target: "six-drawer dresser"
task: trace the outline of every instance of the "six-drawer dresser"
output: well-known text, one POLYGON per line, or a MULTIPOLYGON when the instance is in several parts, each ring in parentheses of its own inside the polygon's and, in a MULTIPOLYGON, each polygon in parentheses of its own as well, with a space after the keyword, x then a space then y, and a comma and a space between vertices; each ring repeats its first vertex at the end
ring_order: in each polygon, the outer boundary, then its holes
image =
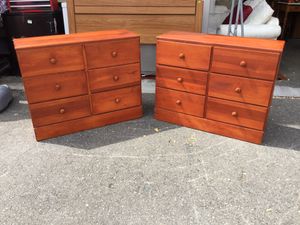
POLYGON ((171 32, 159 36, 157 42, 157 78, 155 114, 156 119, 173 123, 255 143, 261 143, 262 141, 271 103, 274 86, 284 45, 284 41, 243 38, 180 32, 171 32))
POLYGON ((86 33, 18 39, 13 40, 16 49, 32 120, 37 140, 41 140, 119 122, 142 117, 140 57, 140 39, 138 35, 125 30, 116 30, 114 31, 106 31, 86 33))

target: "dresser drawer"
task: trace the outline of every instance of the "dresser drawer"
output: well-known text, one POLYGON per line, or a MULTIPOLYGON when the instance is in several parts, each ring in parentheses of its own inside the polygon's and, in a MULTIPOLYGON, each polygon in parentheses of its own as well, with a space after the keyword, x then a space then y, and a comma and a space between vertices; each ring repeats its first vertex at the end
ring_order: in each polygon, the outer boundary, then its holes
POLYGON ((274 80, 276 75, 280 55, 277 53, 273 53, 254 51, 249 50, 235 49, 219 47, 215 47, 213 53, 213 59, 211 71, 213 72, 240 76, 252 78, 256 78, 268 80, 274 80))
POLYGON ((42 48, 37 48, 20 50, 17 52, 19 64, 22 72, 22 77, 37 76, 35 75, 49 74, 61 72, 73 71, 84 70, 84 62, 82 48, 80 45, 67 45, 65 46, 52 47, 42 48))
POLYGON ((200 117, 203 117, 204 110, 205 98, 204 96, 188 93, 162 88, 157 87, 156 92, 156 107, 165 109, 178 112, 192 115, 200 117))
POLYGON ((263 107, 240 103, 217 99, 212 98, 208 97, 206 116, 209 119, 232 124, 242 126, 259 130, 263 130, 266 118, 267 112, 267 108, 263 107))
POLYGON ((272 92, 273 86, 273 82, 251 79, 224 75, 214 74, 210 74, 209 79, 209 87, 208 96, 214 97, 237 101, 259 105, 268 106, 272 92))
POLYGON ((133 86, 135 87, 124 88, 116 90, 111 91, 107 91, 95 94, 92 95, 92 102, 93 114, 97 114, 115 111, 141 105, 141 87, 139 86, 133 86))
POLYGON ((163 65, 169 65, 173 66, 186 68, 199 70, 203 70, 208 71, 210 63, 211 47, 209 46, 197 44, 192 44, 176 42, 162 41, 158 40, 157 45, 157 63, 163 65))
POLYGON ((89 78, 90 88, 92 92, 95 92, 101 90, 105 90, 113 88, 117 88, 127 86, 129 85, 140 84, 141 78, 140 65, 138 62, 137 64, 133 64, 122 66, 111 67, 107 68, 91 70, 89 72, 89 78))
POLYGON ((33 104, 30 105, 31 115, 33 122, 34 127, 37 127, 61 122, 71 120, 88 116, 91 114, 90 111, 89 96, 81 96, 80 97, 76 97, 60 100, 53 101, 49 102, 33 104))
POLYGON ((100 68, 104 67, 122 65, 132 63, 138 63, 140 60, 140 43, 138 38, 133 39, 129 39, 109 41, 85 44, 86 55, 87 59, 87 64, 89 69, 96 68, 100 68))
POLYGON ((29 103, 34 103, 46 101, 68 97, 83 95, 88 93, 85 73, 82 71, 77 71, 75 72, 70 72, 58 74, 45 75, 41 76, 31 77, 27 77, 23 79, 24 85, 25 86, 27 99, 29 103))
POLYGON ((164 66, 157 66, 157 73, 156 82, 157 86, 183 91, 189 92, 197 94, 205 95, 206 91, 207 77, 207 72, 202 72, 200 71, 183 69, 164 66))

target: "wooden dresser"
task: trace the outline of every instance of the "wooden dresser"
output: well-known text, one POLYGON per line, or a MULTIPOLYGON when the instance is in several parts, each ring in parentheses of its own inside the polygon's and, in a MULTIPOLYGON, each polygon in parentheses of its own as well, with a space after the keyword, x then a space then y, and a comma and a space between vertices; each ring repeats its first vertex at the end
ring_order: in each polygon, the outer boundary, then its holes
POLYGON ((123 121, 134 119, 142 116, 141 95, 141 85, 139 36, 126 30, 106 31, 87 33, 18 39, 13 40, 16 49, 19 62, 36 137, 37 140, 41 140, 123 121))
POLYGON ((271 103, 274 86, 284 45, 282 41, 242 38, 179 32, 171 32, 158 37, 157 46, 157 79, 155 115, 156 119, 181 125, 254 143, 261 143, 262 141, 271 103))

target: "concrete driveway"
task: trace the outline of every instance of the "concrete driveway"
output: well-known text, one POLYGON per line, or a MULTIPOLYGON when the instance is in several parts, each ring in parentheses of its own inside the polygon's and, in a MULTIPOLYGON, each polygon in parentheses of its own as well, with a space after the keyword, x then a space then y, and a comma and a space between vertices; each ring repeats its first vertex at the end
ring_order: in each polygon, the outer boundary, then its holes
POLYGON ((157 121, 152 118, 153 113, 154 95, 144 93, 145 116, 141 119, 40 142, 35 141, 31 122, 28 112, 26 101, 22 90, 14 90, 15 99, 8 110, 0 114, 0 225, 32 225, 53 224, 57 225, 128 224, 142 224, 183 225, 188 224, 219 225, 252 224, 289 225, 300 224, 300 99, 274 99, 265 140, 263 145, 257 145, 157 121))

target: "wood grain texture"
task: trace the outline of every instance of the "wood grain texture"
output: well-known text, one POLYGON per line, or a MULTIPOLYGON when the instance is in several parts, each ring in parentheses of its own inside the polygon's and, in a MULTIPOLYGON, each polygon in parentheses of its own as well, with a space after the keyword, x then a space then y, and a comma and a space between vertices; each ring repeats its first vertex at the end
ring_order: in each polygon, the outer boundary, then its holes
POLYGON ((159 66, 161 65, 157 66, 156 77, 156 84, 158 87, 162 87, 181 91, 189 92, 197 94, 205 95, 206 93, 207 79, 208 75, 207 72, 198 71, 194 70, 182 69, 173 67, 163 66, 159 66))
POLYGON ((105 90, 120 88, 127 86, 139 85, 141 81, 141 76, 140 65, 141 64, 137 63, 136 64, 132 64, 128 65, 112 67, 100 69, 90 70, 88 71, 89 77, 90 88, 93 93, 105 90))
POLYGON ((185 7, 171 6, 165 7, 137 6, 125 7, 121 6, 76 6, 75 9, 75 13, 78 14, 117 14, 122 15, 126 14, 133 15, 157 15, 161 14, 166 15, 195 15, 195 7, 193 6, 189 7, 185 7))
POLYGON ((205 98, 204 96, 188 93, 157 87, 156 90, 156 107, 183 113, 192 115, 200 117, 203 117, 204 111, 205 98))
POLYGON ((76 31, 75 17, 75 13, 74 0, 66 0, 67 4, 68 18, 69 32, 71 33, 75 33, 76 31))
POLYGON ((92 42, 99 42, 103 41, 123 39, 132 38, 140 38, 137 34, 127 30, 124 30, 122 26, 122 29, 117 30, 105 29, 107 30, 98 31, 102 29, 99 29, 94 32, 76 33, 76 34, 48 36, 35 37, 25 38, 20 38, 14 39, 14 46, 16 50, 23 49, 36 48, 52 46, 65 45, 78 44, 92 42))
POLYGON ((122 65, 132 63, 138 63, 140 60, 140 51, 139 42, 140 44, 139 38, 133 38, 135 39, 118 40, 102 42, 92 43, 87 43, 85 46, 86 55, 87 61, 87 65, 88 69, 100 68, 112 66, 122 65))
POLYGON ((277 75, 277 63, 278 65, 280 55, 277 53, 269 53, 258 51, 252 51, 240 49, 236 49, 219 47, 215 47, 213 51, 213 58, 211 71, 218 73, 223 73, 245 77, 263 79, 268 80, 274 80, 277 75))
POLYGON ((27 77, 23 78, 23 81, 26 92, 27 99, 29 103, 34 103, 52 100, 88 94, 88 91, 86 77, 84 71, 75 71, 71 72, 56 74, 52 74, 48 75, 31 77, 27 77))
POLYGON ((83 32, 103 30, 110 29, 120 29, 125 28, 131 30, 141 35, 141 43, 146 44, 152 44, 156 43, 156 36, 168 31, 178 29, 184 31, 194 31, 195 27, 195 15, 166 15, 162 14, 154 15, 134 15, 136 14, 127 15, 109 14, 111 15, 99 14, 92 15, 82 14, 76 14, 76 28, 77 32, 83 32))
POLYGON ((56 100, 55 101, 32 104, 30 106, 31 115, 34 127, 37 127, 61 122, 75 119, 89 116, 91 114, 90 109, 90 104, 88 96, 81 96, 79 97, 75 97, 66 99, 56 100))
POLYGON ((272 94, 273 84, 272 82, 268 81, 259 80, 239 77, 223 75, 211 73, 209 77, 209 88, 208 95, 212 97, 220 98, 229 100, 238 101, 244 103, 249 103, 257 105, 266 106, 266 108, 269 104, 269 101, 272 94))
POLYGON ((202 32, 202 22, 203 14, 204 0, 197 0, 196 3, 196 8, 195 25, 195 32, 202 32))
POLYGON ((248 104, 234 102, 225 100, 217 99, 209 97, 207 103, 206 118, 218 121, 246 127, 259 130, 263 130, 266 118, 267 108, 265 107, 256 106, 248 104))
POLYGON ((205 45, 197 45, 185 43, 161 41, 159 40, 157 43, 157 64, 163 65, 167 65, 185 68, 191 69, 202 70, 208 71, 209 70, 211 51, 211 46, 205 45))
POLYGON ((219 46, 228 46, 232 48, 253 49, 258 49, 262 51, 266 51, 277 52, 282 53, 285 43, 284 41, 277 40, 261 39, 255 38, 233 37, 226 36, 220 35, 209 35, 202 33, 189 32, 179 31, 170 31, 170 32, 163 34, 158 37, 157 36, 158 40, 175 41, 185 42, 190 43, 194 43, 210 45, 219 46))
POLYGON ((63 72, 83 70, 84 68, 84 64, 82 52, 82 47, 79 45, 70 45, 68 46, 52 47, 33 49, 25 49, 17 51, 18 58, 19 64, 21 71, 22 77, 29 77, 41 75, 48 74, 63 72))
POLYGON ((75 5, 83 5, 102 6, 121 6, 125 7, 136 6, 140 7, 151 6, 155 6, 159 7, 164 6, 164 7, 169 6, 181 6, 186 7, 195 5, 195 0, 142 0, 144 1, 138 0, 124 0, 120 1, 102 0, 75 0, 75 5))
POLYGON ((141 87, 139 86, 132 86, 134 87, 129 87, 115 90, 102 92, 95 94, 92 95, 92 104, 93 114, 97 114, 115 111, 119 110, 133 107, 141 105, 141 87))
POLYGON ((104 114, 96 115, 79 119, 64 122, 35 128, 35 132, 36 138, 39 141, 51 138, 69 134, 90 129, 104 126, 116 123, 122 122, 139 118, 143 115, 142 106, 132 108, 123 110, 104 114))
POLYGON ((233 125, 207 119, 193 116, 175 112, 170 111, 158 108, 156 108, 155 113, 155 118, 162 121, 173 123, 192 128, 200 130, 233 138, 241 140, 258 144, 262 143, 264 132, 243 127, 233 125))

